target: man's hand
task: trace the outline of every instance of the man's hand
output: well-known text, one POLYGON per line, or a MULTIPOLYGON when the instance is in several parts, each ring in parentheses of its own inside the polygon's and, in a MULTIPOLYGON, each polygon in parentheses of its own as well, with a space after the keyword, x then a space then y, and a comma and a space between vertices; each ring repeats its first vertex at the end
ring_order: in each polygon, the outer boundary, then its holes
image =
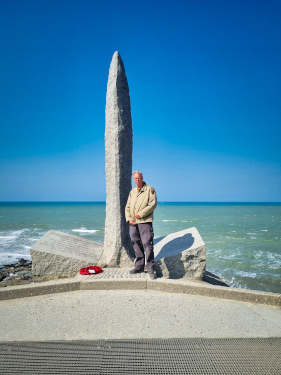
POLYGON ((132 225, 136 225, 136 222, 132 220, 129 220, 129 223, 132 225))
POLYGON ((142 218, 137 214, 135 214, 135 217, 139 219, 142 218))

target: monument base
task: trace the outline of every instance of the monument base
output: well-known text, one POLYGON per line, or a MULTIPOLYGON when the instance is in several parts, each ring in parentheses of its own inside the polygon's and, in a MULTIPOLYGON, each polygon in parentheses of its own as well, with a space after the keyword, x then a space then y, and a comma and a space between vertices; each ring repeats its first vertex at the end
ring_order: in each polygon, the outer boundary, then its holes
MULTIPOLYGON (((45 276, 49 275, 66 276, 72 276, 82 268, 91 265, 98 265, 102 267, 106 267, 129 268, 134 267, 134 259, 130 259, 125 249, 115 253, 120 255, 120 259, 111 259, 109 263, 105 261, 103 244, 88 240, 77 236, 54 230, 50 230, 37 242, 31 250, 33 276, 45 276)), ((158 277, 175 279, 184 278, 203 279, 206 266, 206 251, 205 244, 196 228, 192 227, 178 232, 172 233, 164 237, 155 239, 154 244, 155 266, 158 277)))

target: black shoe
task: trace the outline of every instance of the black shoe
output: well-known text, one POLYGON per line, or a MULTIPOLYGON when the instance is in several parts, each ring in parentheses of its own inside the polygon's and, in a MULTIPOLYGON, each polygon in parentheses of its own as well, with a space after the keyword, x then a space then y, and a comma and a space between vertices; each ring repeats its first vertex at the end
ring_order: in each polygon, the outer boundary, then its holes
POLYGON ((151 272, 153 273, 148 273, 151 280, 153 280, 157 278, 155 274, 156 273, 151 272))
POLYGON ((143 269, 137 270, 138 269, 133 269, 128 272, 131 274, 141 273, 145 271, 143 269))

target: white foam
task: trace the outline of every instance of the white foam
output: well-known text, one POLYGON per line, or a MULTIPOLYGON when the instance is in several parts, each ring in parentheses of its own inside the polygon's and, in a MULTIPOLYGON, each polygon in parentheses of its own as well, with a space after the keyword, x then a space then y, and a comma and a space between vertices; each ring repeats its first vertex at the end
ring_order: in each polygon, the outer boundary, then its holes
POLYGON ((255 258, 259 258, 264 257, 264 252, 260 250, 258 250, 255 255, 255 258))
POLYGON ((266 251, 266 255, 269 260, 277 261, 279 258, 281 262, 281 254, 279 254, 273 253, 268 251, 267 253, 266 251))
POLYGON ((169 219, 163 219, 162 222, 176 222, 179 220, 169 219))
POLYGON ((76 229, 72 229, 72 232, 85 233, 95 233, 100 230, 94 229, 88 229, 84 227, 83 227, 76 229))
POLYGON ((17 230, 1 231, 0 239, 0 243, 4 244, 7 243, 11 242, 15 240, 24 232, 30 229, 26 228, 23 228, 25 229, 17 230))
POLYGON ((249 232, 245 234, 252 235, 256 235, 256 233, 253 233, 249 232))
POLYGON ((28 228, 22 228, 24 229, 13 231, 12 231, 14 234, 19 235, 28 230, 30 229, 28 228))
POLYGON ((259 231, 268 232, 268 229, 263 229, 259 231))
POLYGON ((232 287, 237 288, 241 288, 239 289, 243 288, 245 289, 246 287, 238 281, 236 280, 234 276, 231 276, 233 277, 229 280, 226 280, 227 283, 232 287))
POLYGON ((233 259, 237 257, 237 254, 235 253, 227 255, 222 255, 221 258, 226 260, 231 259, 233 259))
POLYGON ((279 270, 281 266, 281 262, 278 262, 278 261, 274 264, 272 264, 267 267, 270 269, 275 270, 279 270))
POLYGON ((240 275, 239 276, 252 278, 256 278, 257 274, 254 272, 237 271, 236 271, 236 274, 240 275))
POLYGON ((224 239, 239 240, 243 240, 247 238, 243 237, 239 237, 225 236, 224 239))
POLYGON ((9 236, 0 236, 0 239, 11 240, 15 239, 16 238, 18 237, 16 236, 11 236, 7 235, 9 236))
POLYGON ((15 263, 21 258, 28 260, 31 260, 31 256, 27 254, 17 253, 11 253, 7 252, 5 253, 1 253, 0 260, 0 265, 13 264, 15 263))

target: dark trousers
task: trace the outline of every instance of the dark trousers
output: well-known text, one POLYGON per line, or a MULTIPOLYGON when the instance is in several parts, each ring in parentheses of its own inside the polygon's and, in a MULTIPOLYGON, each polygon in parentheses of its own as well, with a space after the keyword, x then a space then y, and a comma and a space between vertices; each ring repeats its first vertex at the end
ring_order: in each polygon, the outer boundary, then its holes
POLYGON ((145 260, 145 256, 146 258, 147 271, 150 273, 154 271, 154 261, 153 242, 154 234, 153 229, 152 222, 148 222, 146 223, 142 223, 134 225, 129 224, 129 231, 131 240, 135 253, 136 258, 135 263, 135 269, 140 270, 144 270, 145 260))

